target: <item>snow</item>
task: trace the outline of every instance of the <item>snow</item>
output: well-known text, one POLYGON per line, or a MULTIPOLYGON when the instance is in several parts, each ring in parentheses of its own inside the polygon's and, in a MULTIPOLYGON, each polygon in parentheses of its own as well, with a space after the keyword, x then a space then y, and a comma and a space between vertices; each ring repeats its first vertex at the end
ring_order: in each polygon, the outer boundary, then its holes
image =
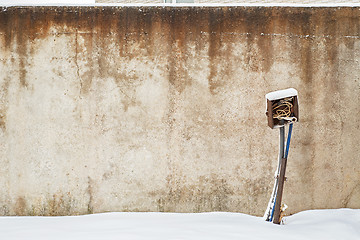
POLYGON ((266 99, 270 100, 271 101, 280 99, 295 96, 299 95, 298 94, 297 90, 293 88, 287 88, 289 89, 280 90, 272 92, 269 93, 265 95, 266 99))
POLYGON ((138 240, 142 239, 151 240, 189 239, 200 240, 237 240, 241 239, 252 240, 277 239, 298 240, 309 240, 313 239, 320 240, 360 240, 360 209, 336 209, 334 210, 317 210, 305 211, 285 218, 285 224, 280 226, 265 221, 261 218, 238 213, 226 213, 222 212, 208 213, 109 213, 78 216, 56 217, 0 217, 0 240, 46 240, 50 239, 55 240, 104 240, 111 239, 138 240))

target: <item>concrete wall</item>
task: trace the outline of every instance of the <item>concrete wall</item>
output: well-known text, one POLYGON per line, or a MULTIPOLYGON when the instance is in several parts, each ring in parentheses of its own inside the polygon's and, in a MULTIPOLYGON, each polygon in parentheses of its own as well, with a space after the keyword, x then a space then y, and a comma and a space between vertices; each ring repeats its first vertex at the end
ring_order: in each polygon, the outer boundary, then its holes
POLYGON ((360 26, 360 8, 268 8, 246 7, 202 8, 136 7, 24 7, 22 8, 0 8, 0 215, 61 215, 111 211, 173 211, 178 212, 231 211, 262 215, 266 207, 271 192, 278 151, 278 131, 267 127, 264 95, 268 92, 293 86, 299 91, 300 107, 300 121, 294 128, 288 164, 284 198, 289 214, 307 209, 322 208, 360 207, 360 106, 360 26))

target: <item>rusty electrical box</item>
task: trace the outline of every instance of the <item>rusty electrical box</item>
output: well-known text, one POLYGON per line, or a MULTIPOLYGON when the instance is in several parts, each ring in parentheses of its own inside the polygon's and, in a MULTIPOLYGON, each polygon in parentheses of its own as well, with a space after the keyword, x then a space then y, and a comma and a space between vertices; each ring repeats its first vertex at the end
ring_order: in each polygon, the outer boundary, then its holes
POLYGON ((268 126, 273 129, 274 128, 283 126, 291 122, 295 122, 299 120, 298 97, 298 92, 293 88, 288 88, 290 89, 281 90, 273 92, 266 94, 267 108, 266 113, 268 120, 268 126))

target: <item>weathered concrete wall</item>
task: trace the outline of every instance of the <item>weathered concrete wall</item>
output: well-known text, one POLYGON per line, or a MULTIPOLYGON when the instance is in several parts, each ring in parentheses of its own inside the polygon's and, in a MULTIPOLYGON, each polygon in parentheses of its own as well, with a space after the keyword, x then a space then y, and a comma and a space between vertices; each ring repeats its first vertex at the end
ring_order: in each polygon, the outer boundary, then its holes
POLYGON ((268 128, 265 115, 265 93, 292 86, 299 91, 301 122, 295 125, 288 164, 288 180, 285 186, 284 200, 289 206, 288 213, 317 208, 360 207, 360 119, 360 23, 360 8, 274 8, 226 7, 222 8, 106 7, 28 7, 0 9, 0 215, 56 215, 111 211, 165 211, 188 212, 213 211, 235 211, 259 215, 263 214, 272 188, 274 171, 277 163, 278 131, 268 128))

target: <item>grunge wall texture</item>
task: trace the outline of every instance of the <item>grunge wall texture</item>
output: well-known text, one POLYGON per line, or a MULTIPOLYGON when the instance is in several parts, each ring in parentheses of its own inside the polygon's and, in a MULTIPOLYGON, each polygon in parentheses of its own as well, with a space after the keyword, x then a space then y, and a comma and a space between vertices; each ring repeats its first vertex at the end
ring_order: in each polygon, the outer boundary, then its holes
POLYGON ((272 190, 273 176, 277 164, 278 132, 267 127, 265 112, 265 93, 293 86, 299 91, 300 109, 300 122, 295 125, 290 150, 284 196, 284 202, 289 205, 288 214, 307 209, 324 208, 360 208, 360 62, 360 8, 221 7, 12 7, 0 9, 0 215, 66 215, 113 211, 169 211, 174 212, 232 211, 258 215, 263 215, 272 190))

